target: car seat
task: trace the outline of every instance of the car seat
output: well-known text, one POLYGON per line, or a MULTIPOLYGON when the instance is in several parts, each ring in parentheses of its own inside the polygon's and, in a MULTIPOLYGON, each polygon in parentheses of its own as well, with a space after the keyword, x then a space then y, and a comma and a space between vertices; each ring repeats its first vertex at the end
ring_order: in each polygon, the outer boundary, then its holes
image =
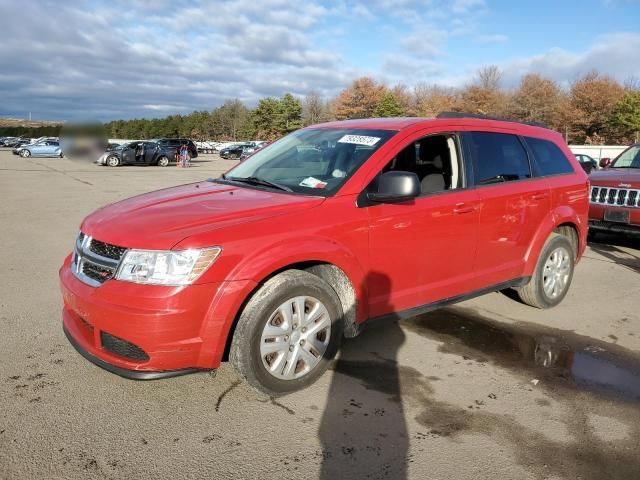
POLYGON ((421 193, 431 193, 441 191, 447 189, 446 174, 444 166, 445 160, 449 158, 449 152, 445 137, 432 137, 434 138, 425 139, 421 142, 420 151, 420 158, 423 165, 421 179, 421 193))

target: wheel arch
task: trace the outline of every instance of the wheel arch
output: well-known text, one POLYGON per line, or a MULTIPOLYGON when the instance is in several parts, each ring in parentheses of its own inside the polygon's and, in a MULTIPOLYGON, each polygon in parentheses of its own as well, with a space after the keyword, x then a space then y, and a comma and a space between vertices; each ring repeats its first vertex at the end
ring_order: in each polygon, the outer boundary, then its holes
POLYGON ((572 209, 568 207, 560 207, 553 211, 549 212, 541 224, 528 248, 525 258, 525 268, 524 275, 531 275, 535 269, 539 255, 544 247, 546 241, 551 234, 555 232, 568 237, 571 243, 575 248, 576 256, 576 262, 579 260, 586 246, 586 233, 587 227, 578 214, 572 209))
POLYGON ((302 270, 313 274, 324 280, 333 288, 341 302, 344 314, 344 336, 349 337, 354 337, 360 332, 357 320, 367 314, 357 311, 364 308, 363 302, 358 302, 359 294, 357 287, 358 283, 346 273, 344 269, 335 264, 323 259, 305 260, 277 266, 267 273, 262 275, 260 279, 252 283, 253 288, 246 292, 238 307, 233 314, 230 324, 220 335, 224 337, 224 348, 220 361, 228 360, 229 351, 239 318, 247 304, 254 295, 268 280, 285 271, 292 270, 302 270))

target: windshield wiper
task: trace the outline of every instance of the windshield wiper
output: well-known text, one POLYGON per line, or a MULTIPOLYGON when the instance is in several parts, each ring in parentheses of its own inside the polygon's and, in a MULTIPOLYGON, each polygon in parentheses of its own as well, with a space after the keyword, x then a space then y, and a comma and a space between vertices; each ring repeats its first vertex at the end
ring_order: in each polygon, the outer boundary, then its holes
POLYGON ((274 182, 254 176, 244 177, 237 177, 223 176, 222 178, 225 180, 253 185, 264 186, 281 190, 289 192, 294 192, 291 188, 274 182))

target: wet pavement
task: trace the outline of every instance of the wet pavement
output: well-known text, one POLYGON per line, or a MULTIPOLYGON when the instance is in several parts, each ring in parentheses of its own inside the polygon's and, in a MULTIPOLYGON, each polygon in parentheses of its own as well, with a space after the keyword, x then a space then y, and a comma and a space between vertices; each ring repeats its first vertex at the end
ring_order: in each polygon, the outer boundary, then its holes
POLYGON ((544 379, 545 383, 556 387, 580 389, 608 394, 611 398, 633 402, 640 402, 640 352, 629 350, 608 342, 597 340, 570 332, 534 324, 505 325, 465 308, 446 308, 405 321, 402 326, 421 335, 444 342, 439 350, 444 353, 451 353, 479 362, 489 362, 538 379, 544 379))

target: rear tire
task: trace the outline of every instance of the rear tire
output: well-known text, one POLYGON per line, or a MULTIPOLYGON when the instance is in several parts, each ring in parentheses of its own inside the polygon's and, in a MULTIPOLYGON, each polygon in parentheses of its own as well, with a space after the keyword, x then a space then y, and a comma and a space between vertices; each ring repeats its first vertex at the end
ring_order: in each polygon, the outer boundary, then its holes
POLYGON ((240 316, 233 337, 228 359, 251 386, 271 396, 276 396, 299 390, 311 384, 323 374, 338 351, 343 335, 343 313, 340 301, 335 292, 324 280, 310 273, 298 270, 290 270, 279 274, 268 280, 251 298, 240 316))
POLYGON ((562 235, 553 232, 545 244, 538 259, 534 273, 527 285, 516 289, 519 297, 523 302, 531 306, 542 309, 550 308, 559 304, 567 294, 572 280, 576 255, 569 239, 562 235))
POLYGON ((159 158, 157 162, 157 165, 161 167, 165 167, 169 165, 169 158, 165 156, 163 156, 159 158))

